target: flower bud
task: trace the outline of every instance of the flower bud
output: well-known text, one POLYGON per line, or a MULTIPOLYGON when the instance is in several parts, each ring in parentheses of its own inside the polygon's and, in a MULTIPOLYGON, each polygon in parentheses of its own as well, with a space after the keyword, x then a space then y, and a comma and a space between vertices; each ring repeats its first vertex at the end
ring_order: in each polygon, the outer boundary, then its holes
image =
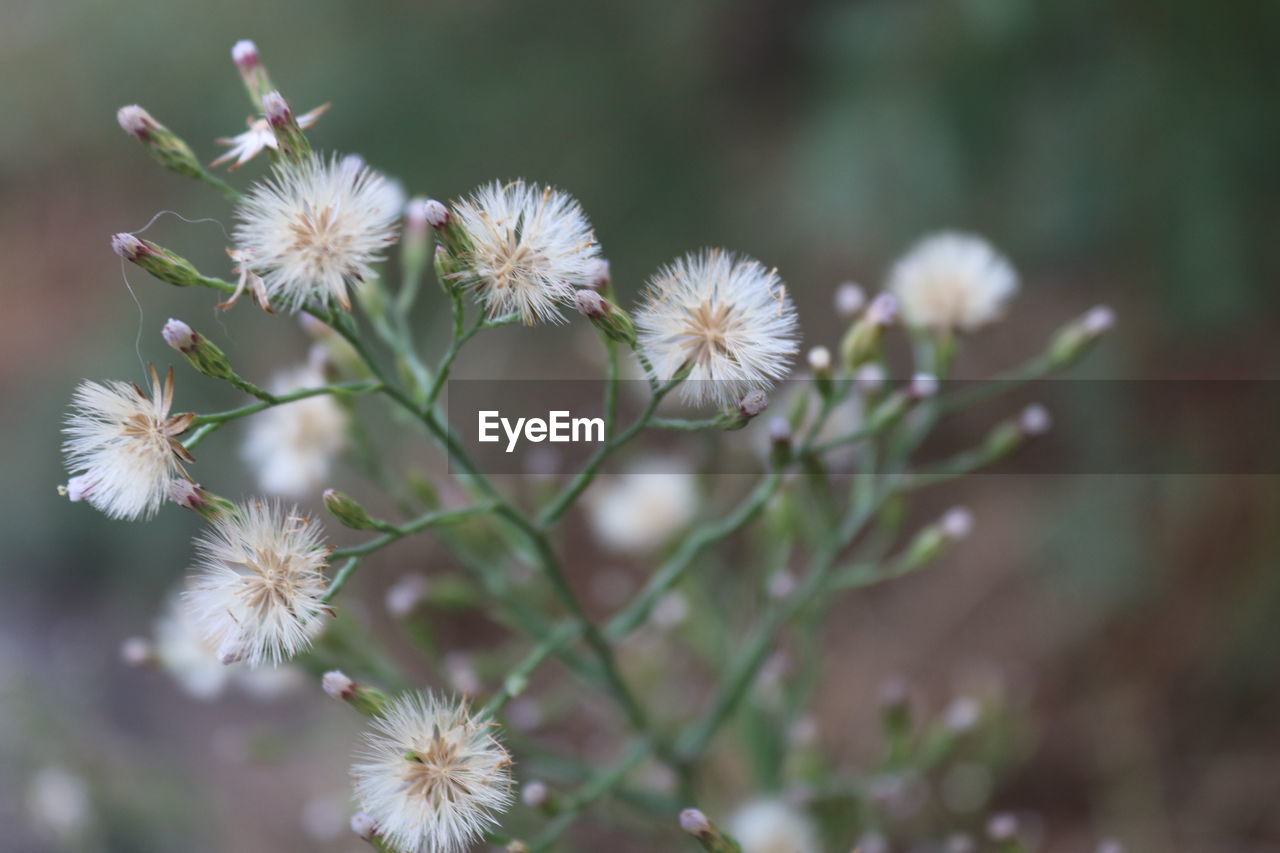
POLYGON ((300 163, 310 154, 311 148, 289 104, 277 90, 265 92, 262 97, 262 105, 265 116, 274 134, 280 156, 295 163, 300 163))
POLYGON ((1082 357, 1099 337, 1112 329, 1115 323, 1115 313, 1107 306, 1097 306, 1059 331, 1051 342, 1048 352, 1048 357, 1055 368, 1060 369, 1072 365, 1082 357))
POLYGON ((706 851, 713 851, 713 853, 738 853, 741 849, 740 845, 711 822, 700 810, 691 808, 681 811, 679 818, 681 829, 696 839, 706 851))
POLYGON ((530 847, 522 840, 517 839, 509 842, 505 849, 507 853, 530 853, 530 847))
POLYGON ((575 300, 578 312, 588 318, 603 333, 611 339, 634 347, 636 342, 636 332, 634 324, 627 312, 612 303, 595 290, 583 288, 576 291, 575 300))
POLYGON ((1042 435, 1048 432, 1052 426, 1052 417, 1046 408, 1039 403, 1029 405, 1018 415, 1018 427, 1025 437, 1033 437, 1042 435))
POLYGON ((450 223, 451 214, 446 205, 436 199, 427 199, 422 204, 422 214, 425 221, 432 228, 438 230, 445 228, 450 223))
POLYGON ((853 370, 870 361, 874 360, 879 356, 884 329, 893 323, 897 313, 897 302, 891 294, 881 292, 870 304, 859 319, 852 325, 842 340, 840 349, 842 361, 848 369, 853 370))
POLYGON ((335 489, 327 489, 323 494, 323 501, 327 510, 339 520, 343 525, 356 530, 372 530, 379 529, 381 525, 369 515, 363 507, 348 495, 335 489))
POLYGON ((168 499, 179 506, 193 511, 207 520, 212 521, 234 509, 234 503, 207 490, 185 478, 176 478, 171 480, 167 490, 168 499))
POLYGON ((373 818, 366 813, 362 812, 358 812, 352 816, 350 824, 352 832, 365 841, 372 841, 376 834, 377 829, 373 818))
POLYGON ((354 693, 356 685, 351 679, 339 670, 334 670, 325 673, 322 677, 322 687, 325 693, 332 698, 344 700, 354 693))
POLYGON ((973 530, 973 515, 966 507, 953 507, 946 512, 938 523, 943 534, 952 541, 957 541, 967 538, 973 530))
POLYGON ((113 236, 111 243, 113 251, 122 258, 133 263, 161 280, 177 286, 194 286, 202 283, 203 278, 191 263, 184 258, 151 242, 127 233, 120 233, 113 236))
POLYGON ((939 380, 935 376, 925 373, 918 373, 912 378, 909 390, 910 395, 915 401, 934 397, 938 393, 940 386, 939 380))
POLYGON ((155 119, 140 106, 130 105, 118 109, 117 118, 122 129, 146 146, 150 155, 165 168, 188 177, 199 178, 204 174, 203 167, 187 143, 155 119))
POLYGON ((745 394, 738 403, 738 410, 747 418, 753 418, 765 411, 769 402, 766 392, 761 389, 753 389, 745 394))
POLYGON ((685 832, 696 837, 700 837, 713 831, 712 825, 704 813, 697 809, 691 808, 682 811, 679 816, 680 827, 685 832))
POLYGON ((212 378, 227 380, 237 376, 224 352, 210 341, 195 331, 183 321, 171 318, 162 329, 162 337, 171 347, 180 352, 197 371, 212 378))
POLYGON ((863 365, 856 370, 853 377, 853 383, 856 390, 864 396, 872 396, 878 394, 884 387, 886 379, 884 368, 878 363, 872 362, 863 365))
POLYGON ((155 652, 151 642, 145 638, 137 636, 125 638, 120 647, 120 656, 123 663, 128 666, 136 668, 149 665, 155 661, 155 652))
POLYGON ((232 58, 254 105, 261 108, 263 103, 263 96, 273 88, 259 54, 256 44, 249 40, 241 40, 234 45, 231 52, 232 58))
POLYGON ((1014 814, 1005 812, 993 815, 987 822, 987 833, 991 840, 998 842, 1011 841, 1015 839, 1019 830, 1019 821, 1014 814))
POLYGON ((330 697, 344 701, 360 713, 367 716, 378 716, 390 700, 386 694, 379 690, 358 684, 339 670, 331 670, 322 676, 322 688, 330 697))
POLYGON ((851 320, 862 310, 866 303, 866 293, 858 284, 851 282, 846 282, 836 289, 834 299, 834 305, 837 316, 842 319, 851 320))

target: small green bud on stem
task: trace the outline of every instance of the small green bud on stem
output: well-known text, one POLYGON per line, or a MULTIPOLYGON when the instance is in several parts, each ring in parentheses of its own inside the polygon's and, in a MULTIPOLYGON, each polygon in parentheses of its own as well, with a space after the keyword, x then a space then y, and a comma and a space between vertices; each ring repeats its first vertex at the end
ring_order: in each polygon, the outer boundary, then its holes
POLYGON ((849 329, 842 340, 840 350, 841 359, 845 367, 852 371, 864 364, 879 359, 884 329, 893 323, 897 315, 897 302, 891 294, 882 293, 873 300, 860 317, 849 329))
POLYGON ((234 511, 235 505, 229 500, 206 490, 199 485, 183 478, 178 478, 171 481, 168 490, 168 497, 171 502, 195 512, 208 521, 213 521, 225 514, 234 511))
POLYGON ((575 292, 575 301, 578 312, 589 319, 604 334, 611 339, 634 347, 636 343, 636 330, 633 322, 628 313, 608 300, 595 290, 584 288, 575 292))
POLYGON ((682 811, 679 817, 681 829, 696 839, 706 851, 714 853, 741 853, 741 848, 738 842, 718 828, 700 810, 691 808, 682 811))
POLYGON ((352 498, 344 493, 334 489, 328 489, 323 494, 323 499, 326 509, 344 525, 350 528, 358 530, 373 530, 380 529, 383 525, 371 517, 367 511, 357 502, 352 498))
POLYGON ((322 686, 326 694, 333 698, 345 701, 361 714, 368 716, 379 716, 391 698, 379 690, 358 684, 339 670, 333 670, 325 673, 322 679, 322 686))
POLYGON ((222 350, 183 321, 171 318, 162 329, 162 336, 169 345, 181 353, 198 372, 215 379, 234 380, 239 379, 227 357, 222 350))
POLYGON ((144 145, 153 159, 169 170, 191 178, 203 179, 205 175, 204 169, 187 143, 155 119, 142 107, 135 105, 119 108, 117 116, 121 128, 144 145))
POLYGON ((1048 357, 1055 369, 1062 369, 1075 363, 1088 351, 1096 340, 1111 329, 1115 323, 1114 311, 1105 306, 1097 306, 1075 321, 1062 328, 1055 336, 1048 349, 1048 357))
POLYGON ((280 156, 286 160, 295 163, 303 162, 310 154, 311 148, 289 104, 278 91, 269 91, 262 96, 262 105, 265 116, 275 136, 280 156))
POLYGON ((249 40, 241 40, 232 47, 232 57, 253 103, 256 107, 261 108, 264 94, 274 90, 255 44, 249 40))
POLYGON ((151 242, 127 233, 119 233, 114 235, 111 242, 113 251, 122 258, 131 262, 148 272, 155 277, 176 286, 194 286, 202 283, 203 278, 193 265, 184 258, 151 242))

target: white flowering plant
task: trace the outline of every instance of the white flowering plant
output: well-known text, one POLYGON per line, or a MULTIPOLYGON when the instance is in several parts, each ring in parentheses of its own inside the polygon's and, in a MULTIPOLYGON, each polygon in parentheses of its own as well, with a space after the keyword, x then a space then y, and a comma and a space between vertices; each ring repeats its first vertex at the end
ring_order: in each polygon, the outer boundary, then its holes
MULTIPOLYGON (((316 153, 307 135, 328 105, 298 117, 274 86, 254 44, 241 41, 232 52, 256 112, 229 151, 205 168, 187 143, 136 105, 120 109, 119 124, 169 170, 213 186, 234 204, 236 221, 225 280, 133 233, 113 237, 115 253, 163 282, 221 292, 225 311, 245 297, 281 322, 296 314, 316 342, 309 358, 262 388, 241 376, 226 353, 183 321, 169 320, 162 335, 196 372, 251 397, 229 411, 174 414, 183 381, 151 367, 148 390, 125 381, 85 381, 75 390, 66 427, 67 495, 118 519, 150 519, 168 502, 193 511, 207 521, 185 589, 167 604, 153 640, 130 639, 123 648, 129 662, 158 662, 202 698, 220 693, 227 673, 323 671, 322 689, 371 719, 352 766, 353 830, 377 849, 402 853, 456 853, 486 843, 514 851, 557 849, 573 824, 610 804, 629 814, 622 826, 666 850, 681 842, 714 851, 874 850, 899 839, 938 844, 927 849, 1021 849, 1016 820, 999 814, 984 833, 938 821, 899 822, 911 791, 957 756, 985 756, 973 734, 1006 712, 995 696, 959 696, 940 717, 916 716, 901 688, 880 697, 887 750, 880 767, 853 777, 821 753, 822 722, 811 713, 824 616, 835 596, 921 570, 967 535, 974 521, 961 507, 911 532, 904 506, 916 491, 991 465, 1049 427, 1048 412, 1034 405, 996 425, 980 446, 923 467, 915 456, 927 436, 959 409, 1073 365, 1112 323, 1108 309, 1096 308, 1062 328, 1043 351, 988 386, 943 390, 960 338, 1000 318, 1019 284, 1011 263, 979 237, 947 233, 925 240, 894 266, 886 291, 870 299, 852 284, 834 291, 835 310, 848 327, 837 345, 808 351, 808 374, 784 413, 767 419, 769 448, 749 489, 732 483, 732 505, 692 487, 693 474, 639 474, 636 486, 600 476, 605 464, 647 429, 705 433, 740 443, 799 354, 799 316, 779 272, 747 256, 715 248, 686 255, 658 269, 634 312, 622 307, 588 218, 578 201, 560 190, 521 181, 489 183, 456 203, 411 197, 358 157, 316 153), (513 324, 550 326, 578 317, 591 321, 601 342, 606 437, 586 462, 535 496, 504 487, 475 465, 440 402, 453 366, 471 340, 513 324), (451 605, 486 614, 508 628, 514 640, 480 659, 426 645, 445 686, 409 684, 360 621, 340 616, 346 591, 370 556, 413 536, 434 536, 468 572, 451 605), (450 483, 374 483, 403 517, 389 521, 329 485, 333 460, 359 443, 360 416, 353 399, 381 398, 447 459, 450 483), (691 614, 684 590, 714 553, 743 538, 757 546, 739 555, 733 583, 762 592, 749 618, 716 622, 713 631, 746 634, 696 648, 715 684, 688 707, 669 700, 690 688, 663 661, 691 614), (647 566, 642 585, 603 620, 593 617, 565 568, 563 522, 582 504, 603 538, 647 566), (219 494, 196 457, 202 443, 240 420, 249 422, 242 452, 264 495, 234 501, 219 494), (597 734, 615 742, 609 764, 585 763, 536 731, 600 698, 614 709, 597 734), (423 280, 430 269, 440 285, 453 332, 447 341, 418 342, 423 280), (619 416, 619 388, 629 359, 641 369, 648 400, 628 423, 619 416), (241 192, 209 170, 230 161, 235 170, 265 153, 271 172, 241 192), (320 518, 282 499, 323 504, 335 524, 369 534, 356 545, 333 547, 320 518), (885 341, 900 317, 912 344, 912 365, 892 364, 885 341), (704 418, 672 417, 662 403, 676 390, 704 418), (741 782, 744 754, 757 772, 752 784, 741 782), (393 289, 384 270, 395 256, 400 281, 393 289), (836 417, 853 403, 859 415, 848 424, 836 417), (791 636, 794 661, 778 652, 791 636), (661 643, 635 641, 656 630, 661 643)), ((438 589, 411 575, 388 592, 386 618, 422 628, 438 589)))

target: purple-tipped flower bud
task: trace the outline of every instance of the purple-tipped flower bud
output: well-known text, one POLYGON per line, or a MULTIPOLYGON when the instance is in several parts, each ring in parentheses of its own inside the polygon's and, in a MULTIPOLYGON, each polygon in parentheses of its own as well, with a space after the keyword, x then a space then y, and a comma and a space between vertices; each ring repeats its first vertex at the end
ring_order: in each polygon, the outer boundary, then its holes
POLYGON ((253 70, 260 64, 260 57, 256 44, 250 40, 241 40, 234 44, 231 53, 234 63, 243 74, 253 70))
POLYGON ((170 501, 183 508, 191 510, 207 520, 214 521, 235 507, 231 502, 209 491, 185 478, 176 478, 171 480, 167 489, 167 496, 170 501))
POLYGON ((162 336, 167 344, 180 352, 190 352, 198 343, 199 337, 195 331, 186 323, 178 319, 170 318, 162 329, 162 336))
POLYGON ((910 395, 915 399, 919 400, 933 397, 938 393, 940 386, 938 379, 933 375, 925 373, 917 373, 912 379, 909 391, 910 395))
POLYGON ((137 105, 128 105, 120 108, 117 113, 118 123, 123 130, 140 141, 147 142, 153 129, 159 126, 145 109, 137 105))
POLYGON ((604 298, 596 291, 584 288, 576 291, 575 296, 576 307, 580 314, 592 320, 602 319, 607 313, 607 304, 604 298))
POLYGON ((169 345, 181 353, 194 368, 201 373, 212 378, 230 380, 238 378, 227 357, 222 350, 183 321, 171 318, 162 329, 162 336, 169 345))
POLYGON ((1039 403, 1029 405, 1023 409, 1018 418, 1018 427, 1023 434, 1028 437, 1040 436, 1048 432, 1052 426, 1052 417, 1046 408, 1039 403))
POLYGON ((1061 329, 1054 338, 1050 345, 1048 354, 1054 366, 1058 368, 1069 366, 1079 359, 1101 335, 1112 329, 1115 323, 1115 313, 1107 306, 1097 306, 1084 315, 1061 329))
POLYGON ((1115 323, 1115 314, 1109 306, 1097 306, 1087 312, 1082 321, 1082 326, 1087 333, 1095 336, 1103 334, 1111 330, 1115 323))
POLYGON ((881 345, 884 329, 893 323, 897 313, 897 304, 895 299, 890 293, 880 293, 869 305, 858 320, 849 328, 841 342, 840 353, 843 362, 847 368, 853 370, 877 358, 881 350, 881 345))
POLYGON ((944 514, 939 523, 941 530, 946 537, 954 541, 959 541, 969 536, 972 531, 974 522, 972 512, 964 507, 953 507, 944 514))
POLYGON ((765 411, 768 406, 769 402, 767 393, 761 389, 753 389, 745 394, 739 402, 738 408, 742 415, 748 418, 753 418, 765 411))
POLYGON ((277 91, 271 91, 263 94, 262 103, 265 117, 273 127, 291 122, 293 118, 293 113, 286 99, 277 91))
POLYGON ((169 169, 185 176, 198 178, 204 175, 203 168, 188 145, 182 139, 156 120, 144 109, 137 105, 129 105, 118 109, 117 118, 122 129, 146 146, 153 159, 169 169))
POLYGON ((636 340, 636 330, 631 317, 623 310, 596 291, 588 288, 581 288, 575 292, 575 302, 578 312, 588 318, 603 333, 612 340, 634 347, 636 340))
POLYGON ((838 316, 843 319, 851 319, 857 315, 866 304, 866 295, 864 290, 854 282, 846 282, 838 287, 835 292, 834 301, 835 310, 838 316))
POLYGON ((365 841, 372 841, 376 834, 377 830, 376 824, 373 818, 365 812, 358 812, 352 816, 350 823, 352 832, 365 841))
POLYGON ((354 694, 356 686, 355 682, 339 670, 332 670, 322 675, 322 687, 325 693, 332 698, 345 700, 354 694))
POLYGON ((112 250, 120 257, 131 262, 137 263, 139 259, 149 252, 148 244, 131 234, 127 233, 118 233, 112 236, 111 244, 112 250))
POLYGON ((326 694, 332 698, 344 701, 359 712, 367 716, 378 716, 390 700, 382 691, 359 684, 338 670, 331 670, 322 676, 321 685, 326 694))
POLYGON ((423 204, 422 208, 423 216, 427 224, 437 230, 446 227, 450 222, 451 214, 446 205, 436 199, 428 199, 423 204))
POLYGON ((124 639, 120 648, 120 656, 123 663, 131 667, 141 667, 153 663, 155 659, 154 649, 150 641, 142 637, 135 636, 124 639))
POLYGON ((682 811, 679 817, 680 826, 683 831, 695 837, 701 838, 713 832, 713 828, 706 815, 696 808, 690 808, 682 811))
POLYGON ((992 815, 987 824, 987 834, 994 841, 1000 842, 1013 840, 1017 835, 1019 828, 1019 821, 1014 814, 1005 812, 992 815))

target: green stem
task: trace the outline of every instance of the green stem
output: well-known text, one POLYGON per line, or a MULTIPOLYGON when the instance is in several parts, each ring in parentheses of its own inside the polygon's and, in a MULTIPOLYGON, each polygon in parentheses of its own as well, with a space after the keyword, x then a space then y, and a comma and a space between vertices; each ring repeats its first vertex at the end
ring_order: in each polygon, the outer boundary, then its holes
POLYGON ((537 853, 550 849, 556 840, 577 818, 584 809, 609 792, 623 781, 628 773, 645 760, 653 749, 653 745, 650 741, 642 739, 634 742, 623 757, 612 766, 603 771, 570 796, 565 799, 561 812, 531 844, 531 850, 537 853))
POLYGON ((301 389, 284 394, 273 396, 271 400, 265 400, 228 411, 197 416, 192 422, 192 426, 197 427, 183 443, 187 449, 192 449, 201 443, 209 434, 228 422, 240 419, 272 407, 324 394, 357 394, 382 390, 381 382, 360 381, 301 389))

